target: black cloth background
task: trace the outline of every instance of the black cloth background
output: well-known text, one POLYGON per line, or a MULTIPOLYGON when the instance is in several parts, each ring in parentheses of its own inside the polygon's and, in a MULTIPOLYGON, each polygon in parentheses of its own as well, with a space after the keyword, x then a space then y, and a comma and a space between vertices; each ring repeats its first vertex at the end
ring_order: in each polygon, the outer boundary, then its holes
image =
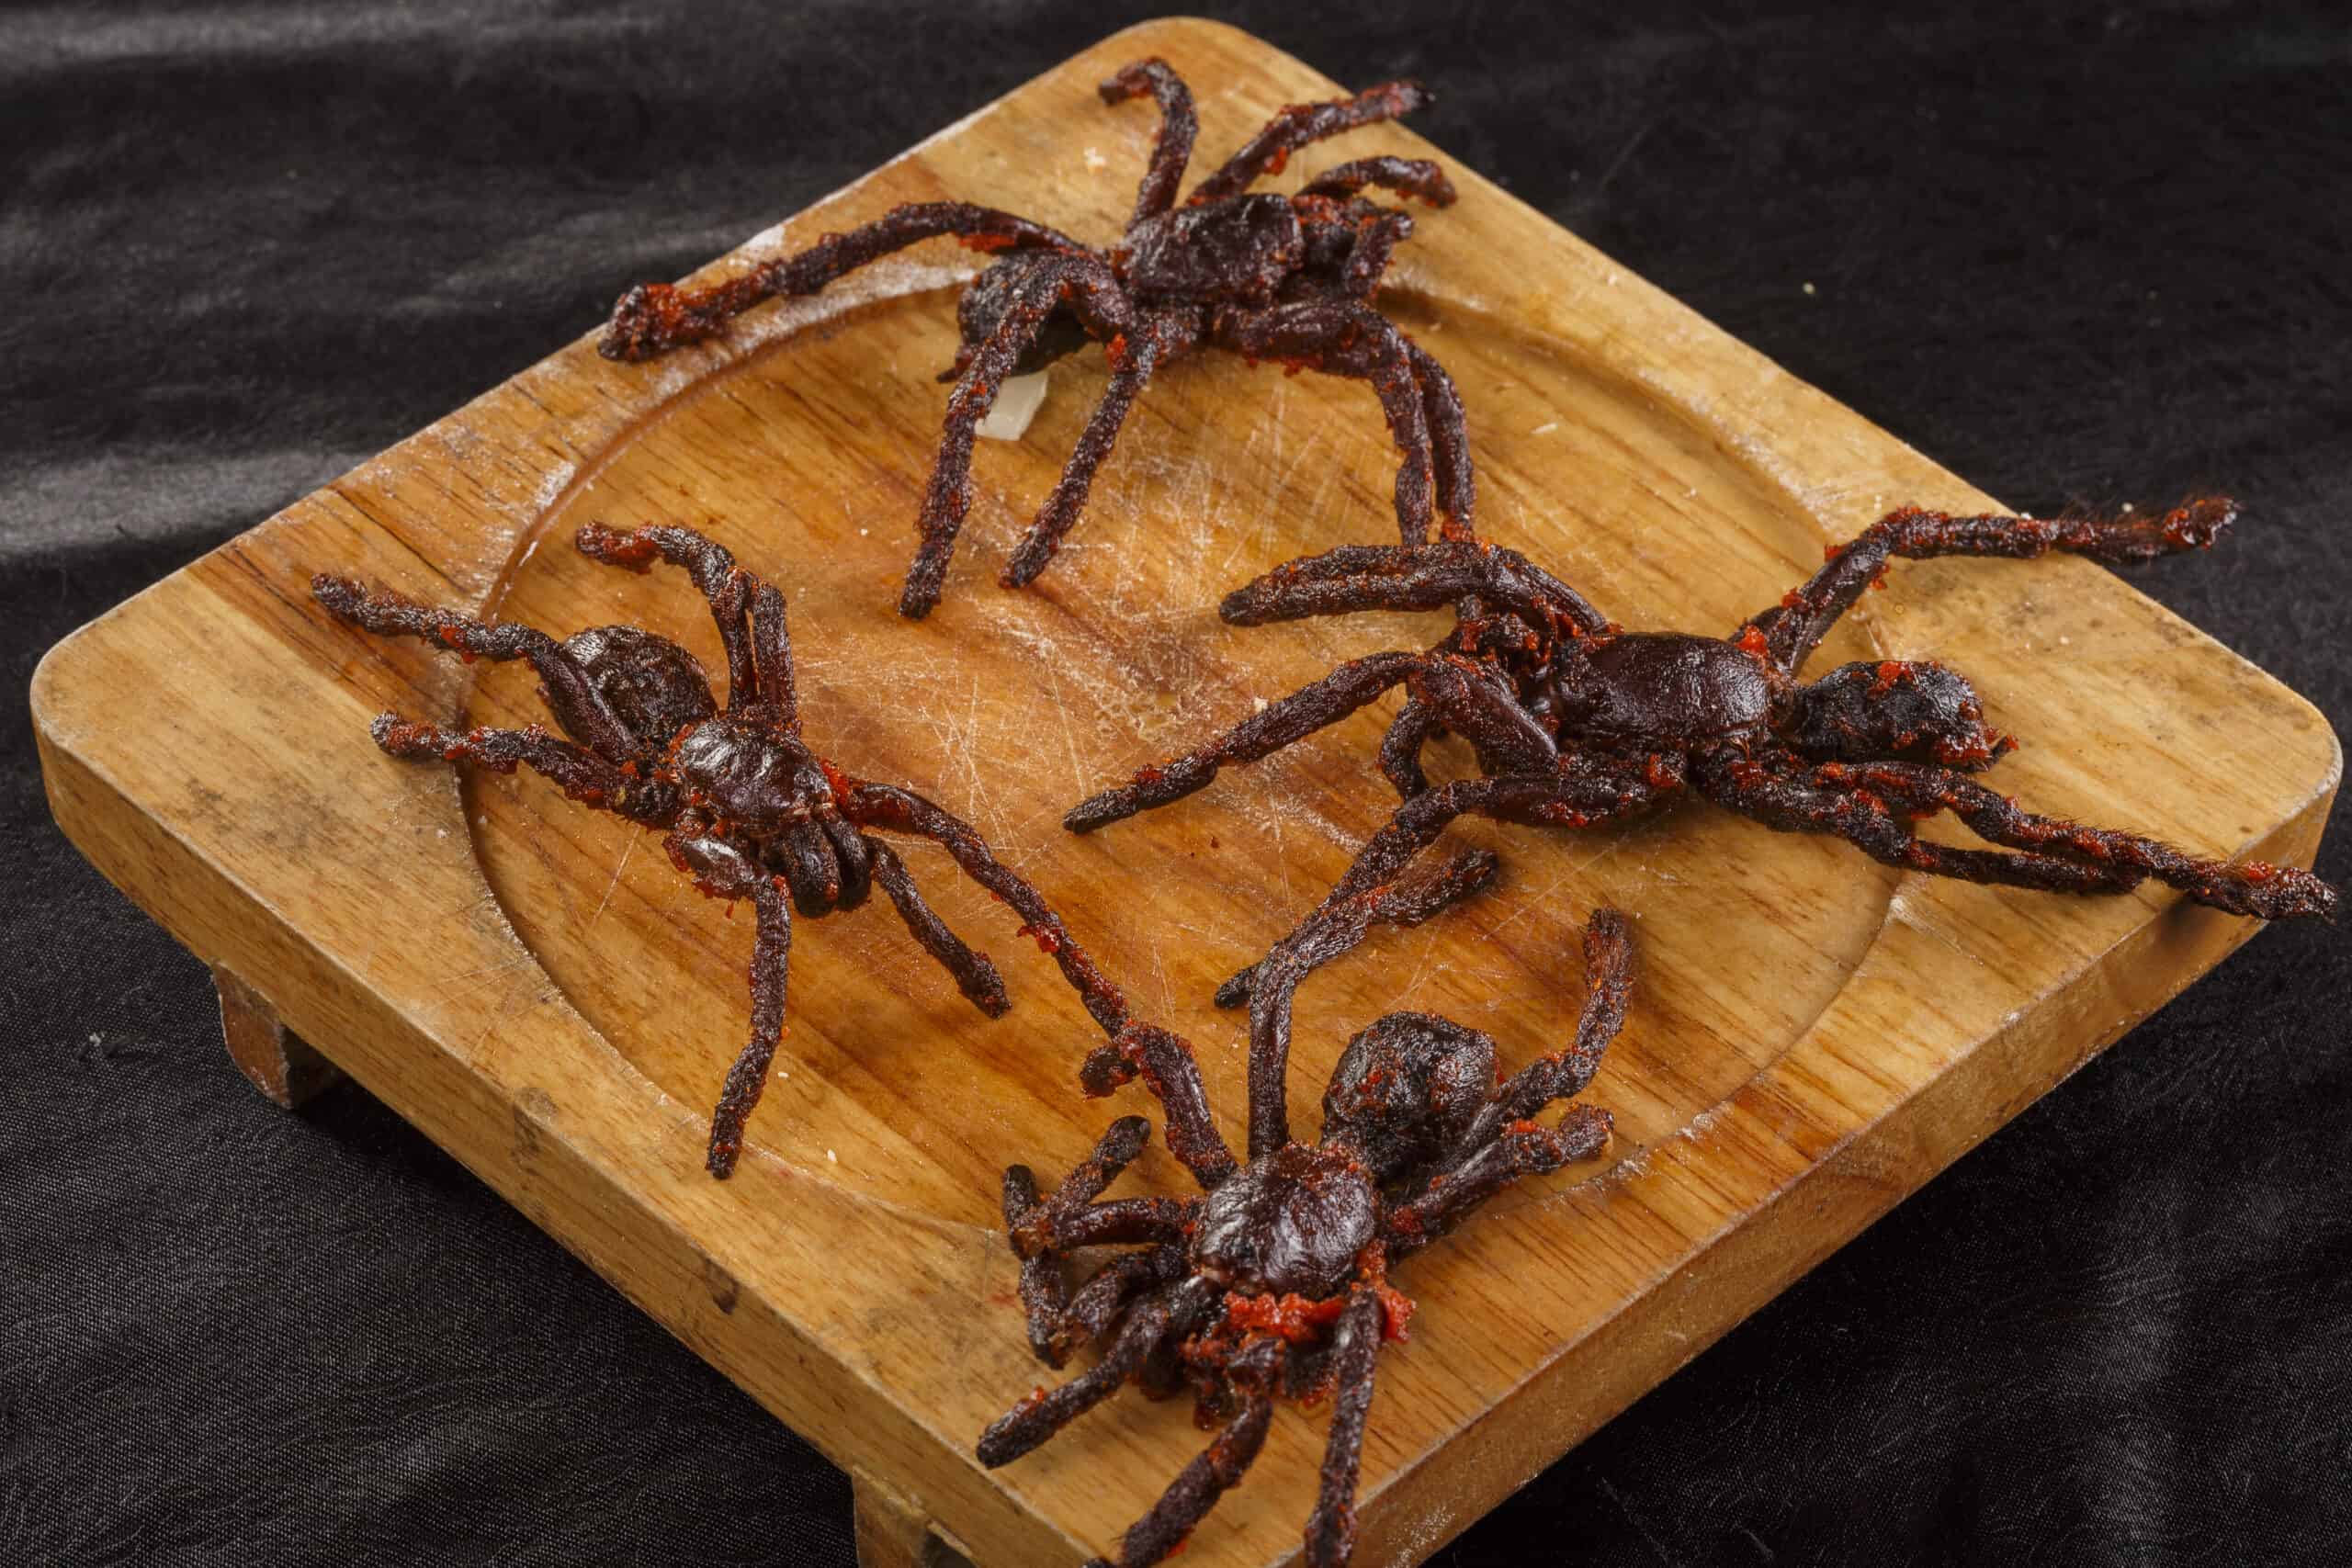
MULTIPOLYGON (((840 0, 811 6, 204 6, 0 12, 0 1563, 850 1563, 847 1482, 379 1103, 347 1085, 297 1118, 265 1105, 221 1056, 208 976, 59 837, 42 804, 24 693, 39 654, 74 626, 590 327, 628 281, 678 275, 1095 39, 1123 19, 1094 5, 976 1, 952 9, 840 0)), ((2026 505, 2167 500, 2209 485, 2242 497, 2247 522, 2223 549, 2133 581, 2317 702, 2340 728, 2352 717, 2347 496, 2352 496, 2352 28, 2338 7, 2077 6, 1886 20, 1869 7, 1781 5, 1744 13, 1653 0, 1636 7, 1261 4, 1235 18, 1347 83, 1421 73, 1444 97, 1418 125, 1440 143, 1776 359, 1996 494, 2026 505)), ((1447 1564, 2352 1562, 2352 938, 2317 926, 2272 931, 1446 1549, 1447 1564)), ((2352 827, 2338 809, 2321 870, 2352 883, 2352 827)))

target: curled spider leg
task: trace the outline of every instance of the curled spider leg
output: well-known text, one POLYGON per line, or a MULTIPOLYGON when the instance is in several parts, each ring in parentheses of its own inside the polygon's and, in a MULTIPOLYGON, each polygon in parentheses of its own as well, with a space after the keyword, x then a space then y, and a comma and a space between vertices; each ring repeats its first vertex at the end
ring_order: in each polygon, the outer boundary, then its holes
POLYGON ((911 619, 922 619, 936 604, 972 495, 970 463, 977 428, 1025 351, 1039 338, 1054 312, 1067 303, 1076 309, 1091 333, 1110 340, 1135 325, 1115 277, 1092 258, 1070 255, 1042 262, 1016 285, 994 330, 966 364, 949 400, 941 439, 918 522, 920 543, 902 592, 899 613, 911 619))
POLYGON ((980 250, 1039 249, 1074 254, 1084 249, 1078 242, 1052 229, 1012 214, 967 203, 945 201, 903 205, 853 231, 826 234, 807 250, 769 262, 704 289, 684 289, 663 283, 642 283, 624 293, 598 345, 598 354, 610 360, 639 362, 718 334, 738 315, 770 298, 814 294, 836 279, 883 256, 931 238, 953 235, 980 250))
POLYGON ((1430 710, 1410 697, 1399 710, 1385 736, 1378 754, 1379 767, 1404 801, 1427 792, 1430 786, 1420 761, 1420 752, 1444 728, 1430 710))
MULTIPOLYGON (((1148 1568, 1173 1554, 1225 1493, 1240 1481, 1261 1450, 1271 1421, 1274 1404, 1269 1395, 1256 1394, 1245 1400, 1240 1410, 1218 1431, 1206 1449, 1187 1464, 1150 1509, 1125 1532, 1115 1568, 1148 1568)), ((1114 1568, 1108 1559, 1092 1559, 1085 1568, 1114 1568)))
POLYGON ((1363 1440, 1374 1390, 1377 1354, 1386 1329, 1385 1310, 1378 1294, 1369 1289, 1356 1292, 1335 1328, 1330 1360, 1335 1378, 1333 1408, 1319 1479, 1317 1500, 1306 1526, 1304 1561, 1307 1568, 1341 1568, 1351 1560, 1356 1534, 1354 1498, 1361 1471, 1363 1440))
POLYGON ((1381 403, 1400 463, 1394 489, 1394 503, 1401 542, 1411 547, 1427 541, 1431 528, 1434 457, 1425 415, 1423 393, 1402 334, 1379 313, 1353 301, 1306 300, 1254 310, 1222 309, 1213 317, 1213 330, 1220 342, 1249 359, 1274 361, 1368 383, 1381 403))
POLYGON ((745 580, 727 548, 695 530, 682 526, 659 525, 619 530, 594 521, 582 526, 575 536, 575 547, 590 559, 639 573, 647 572, 656 558, 684 568, 709 607, 728 660, 730 706, 753 701, 763 694, 746 622, 745 580))
POLYGON ((1347 99, 1288 106, 1280 111, 1222 166, 1197 185, 1187 201, 1193 207, 1238 194, 1262 175, 1280 171, 1291 153, 1307 145, 1366 125, 1392 119, 1432 105, 1435 96, 1416 81, 1396 81, 1374 86, 1347 99))
POLYGON ((1097 794, 1073 807, 1064 818, 1064 827, 1081 834, 1182 797, 1207 785, 1224 766, 1250 763, 1355 712, 1408 679, 1425 658, 1421 655, 1398 651, 1376 654, 1350 661, 1326 676, 1251 715, 1217 739, 1165 763, 1139 771, 1130 784, 1097 794))
POLYGON ((1499 868, 1498 858, 1484 851, 1459 854, 1433 874, 1414 879, 1383 882, 1345 897, 1330 899, 1255 966, 1257 978, 1250 994, 1250 1042, 1249 1066, 1250 1157, 1256 1160, 1290 1142, 1286 1099, 1294 994, 1309 974, 1360 944, 1373 924, 1417 925, 1489 886, 1499 868))
POLYGON ((718 838, 672 836, 665 844, 675 863, 690 873, 705 894, 725 899, 751 897, 756 912, 756 934, 750 971, 752 1011, 748 1042, 729 1070, 713 1118, 706 1166, 713 1177, 723 1179, 730 1176, 740 1157, 745 1124, 762 1096, 784 1028, 792 927, 790 906, 776 883, 735 847, 718 838))
POLYGON ((888 845, 866 838, 864 841, 869 857, 873 880, 884 889, 919 944, 955 978, 963 995, 988 1018, 1001 1017, 1011 1004, 1001 976, 987 955, 965 944, 927 904, 898 854, 888 845))
POLYGON ((1148 94, 1155 98, 1162 119, 1144 175, 1139 182, 1131 224, 1169 210, 1174 205, 1197 133, 1197 118, 1188 87, 1163 59, 1150 58, 1125 66, 1100 85, 1098 92, 1105 105, 1115 105, 1148 94))
POLYGON ((312 579, 312 596, 337 619, 375 635, 408 637, 457 651, 469 660, 528 660, 545 685, 549 704, 570 732, 587 743, 588 749, 616 767, 632 760, 634 749, 628 731, 578 661, 556 639, 523 623, 508 622, 493 626, 390 593, 369 593, 354 580, 321 573, 312 579))
POLYGON ((1812 579, 1747 623, 1763 633, 1771 657, 1783 672, 1793 674, 1830 628, 1882 574, 1891 558, 1920 559, 1956 556, 2031 558, 2052 551, 2082 555, 2109 565, 2137 564, 2174 553, 2209 547, 2229 529, 2236 516, 2234 504, 2224 498, 2203 498, 2161 514, 2128 515, 2120 518, 2058 520, 1997 515, 1960 516, 1907 507, 1890 513, 1846 545, 1836 548, 1812 579))
POLYGON ((1000 1417, 985 1430, 976 1448, 982 1465, 993 1469, 1027 1454, 1090 1408, 1108 1397, 1138 1371, 1178 1316, 1190 1317, 1192 1306, 1206 1295, 1207 1283, 1195 1278, 1171 1290, 1147 1296, 1134 1304, 1110 1346, 1094 1366, 1052 1391, 1038 1391, 1000 1417))
POLYGON ((925 837, 944 847, 966 875, 1012 908, 1023 921, 1023 931, 1050 954, 1105 1034, 1115 1034, 1129 1020, 1124 994, 1101 972, 1032 885, 999 862, 972 828, 910 789, 845 778, 839 795, 842 813, 861 826, 925 837))
POLYGON ((1238 1165, 1216 1124, 1190 1043, 1164 1030, 1133 1020, 1091 1055, 1080 1069, 1081 1085, 1091 1097, 1105 1096, 1139 1075, 1163 1107, 1169 1146, 1204 1190, 1217 1187, 1238 1165))
POLYGON ((2308 871, 2260 862, 2232 863, 2194 856, 2149 837, 2024 811, 2012 800, 1951 769, 1905 761, 1852 766, 1826 764, 1814 776, 1842 782, 1852 791, 1877 794, 1918 816, 1946 811, 1985 840, 2074 863, 2099 874, 2116 876, 2128 887, 2144 877, 2163 882, 2196 902, 2230 912, 2268 919, 2333 915, 2337 897, 2335 888, 2308 871))
POLYGON ((1329 197, 1344 200, 1367 188, 1383 188, 1420 199, 1435 209, 1452 206, 1458 197, 1443 169, 1432 161, 1384 155, 1355 160, 1323 172, 1304 186, 1299 194, 1306 197, 1329 197))
POLYGON ((1603 1055, 1623 1028, 1633 979, 1633 952, 1628 921, 1620 911, 1603 907, 1589 919, 1582 943, 1587 995, 1573 1040, 1567 1047, 1537 1059, 1503 1084, 1453 1145, 1457 1157, 1490 1143, 1508 1125, 1531 1119, 1550 1104, 1579 1094, 1595 1075, 1603 1055))
POLYGON ((1025 587, 1047 566, 1083 510, 1098 467, 1108 456, 1134 402, 1158 367, 1192 347, 1198 331, 1186 316, 1165 312, 1146 321, 1136 333, 1114 338, 1110 350, 1111 378, 1056 487, 1014 549, 1000 578, 1003 587, 1025 587))

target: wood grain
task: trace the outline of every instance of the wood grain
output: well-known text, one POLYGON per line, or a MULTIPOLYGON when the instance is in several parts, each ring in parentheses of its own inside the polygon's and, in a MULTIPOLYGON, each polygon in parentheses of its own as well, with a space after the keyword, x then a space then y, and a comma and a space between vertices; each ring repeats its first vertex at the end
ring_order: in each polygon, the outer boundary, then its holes
MULTIPOLYGON (((1080 840, 1057 826, 1069 804, 1360 652, 1427 644, 1437 621, 1395 615, 1238 631, 1214 616, 1222 592, 1287 558, 1391 533, 1393 454, 1364 388, 1203 357, 1149 388, 1062 558, 1029 592, 993 583, 1104 380, 1098 354, 1057 366, 1050 400, 1020 442, 982 444, 972 518, 941 610, 916 625, 891 613, 939 418, 965 253, 937 244, 742 322, 731 338, 645 367, 610 366, 576 343, 77 633, 36 676, 35 712, 56 815, 96 863, 206 960, 232 968, 288 1026, 431 1134, 792 1426, 987 1564, 1069 1562, 1109 1546, 1200 1443, 1182 1408, 1120 1398, 1016 1466, 984 1473, 968 1455, 980 1427, 1046 1375, 1026 1358, 991 1195, 1008 1160, 1062 1169, 1140 1095, 1086 1102, 1072 1074, 1093 1032, 1045 959, 934 851, 907 857, 943 915, 1005 967, 1014 1012, 982 1021, 882 908, 802 926, 794 952, 791 1029, 733 1182, 702 1175, 707 1110, 742 1033, 751 921, 695 895, 647 837, 524 777, 468 779, 382 758, 364 735, 375 711, 514 724, 539 716, 529 675, 355 637, 309 603, 309 575, 323 568, 553 630, 634 621, 723 662, 683 575, 613 573, 570 548, 579 523, 693 522, 786 588, 811 741, 858 774, 911 784, 971 820, 1049 897, 1148 1015, 1193 1040, 1227 1127, 1240 1124, 1241 1029, 1207 995, 1330 884, 1392 800, 1371 761, 1388 704, 1181 805, 1080 840)), ((1611 832, 1458 829, 1505 854, 1499 886, 1458 914, 1369 942, 1302 995, 1295 1083, 1312 1092, 1353 1030, 1399 1007, 1440 1011, 1495 1033, 1510 1066, 1553 1045, 1574 1016, 1576 931, 1604 898, 1634 914, 1642 972, 1631 1022, 1590 1096, 1616 1111, 1620 1138, 1601 1165, 1529 1186, 1400 1274, 1423 1311, 1385 1363, 1365 1459, 1362 1564, 1416 1562, 2254 933, 2164 893, 2078 901, 1900 877, 1839 844, 1778 835, 1696 807, 1611 832)), ((1728 629, 1893 503, 1994 504, 1451 161, 1463 201, 1420 220, 1382 305, 1452 369, 1470 407, 1485 533, 1533 555, 1626 623, 1728 629)), ((2096 566, 2054 560, 1902 564, 1817 660, 1934 655, 1964 668, 2024 748, 1997 775, 2023 802, 2216 852, 2308 863, 2341 768, 2335 737, 2312 707, 2096 566)), ((1167 20, 1109 39, 721 261, 714 276, 913 200, 961 195, 1100 239, 1116 233, 1154 126, 1146 106, 1102 108, 1091 84, 1133 57, 1166 55, 1200 94, 1204 160, 1329 81, 1240 32, 1167 20)), ((1283 1412, 1257 1469, 1195 1537, 1188 1562, 1262 1565, 1295 1550, 1322 1416, 1283 1412)), ((1444 156, 1403 129, 1382 127, 1303 158, 1280 186, 1374 152, 1444 156)), ((1156 1148, 1122 1190, 1182 1190, 1156 1148)))

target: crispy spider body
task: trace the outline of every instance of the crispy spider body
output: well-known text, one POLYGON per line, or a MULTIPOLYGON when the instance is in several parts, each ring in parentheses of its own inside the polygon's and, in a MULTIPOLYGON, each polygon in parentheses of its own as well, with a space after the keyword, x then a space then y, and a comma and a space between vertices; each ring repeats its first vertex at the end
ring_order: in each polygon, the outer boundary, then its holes
POLYGON ((641 572, 659 558, 687 569, 716 619, 729 665, 729 699, 722 708, 696 659, 660 635, 626 626, 592 628, 560 642, 523 624, 485 624, 321 573, 312 593, 335 618, 373 634, 415 637, 470 658, 530 660, 565 739, 539 728, 453 730, 385 713, 371 730, 382 750, 403 760, 466 761, 505 773, 526 764, 579 801, 662 832, 669 858, 708 897, 752 900, 756 912, 750 1036, 729 1071, 714 1114, 707 1165, 716 1178, 731 1174, 783 1031, 794 912, 808 919, 861 907, 878 885, 919 942, 985 1015, 1000 1016, 1011 1004, 996 966, 956 935, 925 902, 902 861, 876 831, 926 838, 943 845, 964 874, 1008 905, 1102 1020, 1124 1017, 1124 1005, 1034 886, 999 862, 973 829, 910 790, 854 778, 817 753, 803 740, 783 594, 695 530, 670 525, 618 532, 592 523, 578 533, 576 546, 594 560, 641 572))
POLYGON ((1115 1121, 1089 1156, 1047 1195, 1022 1165, 1005 1171, 1004 1209, 1035 1355, 1056 1368, 1087 1343, 1103 1347, 1096 1364, 1054 1391, 1038 1390, 987 1428, 977 1453, 991 1468, 1021 1458, 1130 1380, 1156 1397, 1188 1387, 1213 1441, 1123 1535, 1116 1568, 1142 1568, 1171 1555, 1259 1453, 1278 1400, 1330 1397, 1334 1411, 1303 1555, 1310 1568, 1337 1568, 1350 1560, 1355 1535, 1354 1500, 1378 1349, 1403 1337, 1414 1305, 1388 1282, 1388 1271, 1512 1181, 1599 1154, 1611 1134, 1608 1113, 1579 1102, 1547 1125, 1532 1118, 1585 1089, 1623 1022, 1630 984, 1631 943, 1623 916, 1601 909, 1583 939, 1589 993, 1574 1042, 1498 1083, 1496 1042, 1481 1032, 1426 1013, 1391 1013, 1351 1039, 1324 1093, 1321 1135, 1311 1145, 1291 1137, 1284 1094, 1294 991, 1312 970, 1358 944, 1374 922, 1417 923, 1482 887, 1497 869, 1492 855, 1471 854, 1423 883, 1379 885, 1326 908, 1270 956, 1251 1010, 1248 1159, 1236 1159, 1211 1119, 1191 1046, 1167 1032, 1127 1019, 1088 1061, 1083 1080, 1097 1094, 1140 1076, 1164 1106, 1170 1145, 1204 1191, 1196 1199, 1100 1198, 1150 1136, 1144 1117, 1115 1121), (1065 1262, 1078 1247, 1133 1244, 1072 1291, 1065 1262))
POLYGON ((1003 570, 1005 586, 1024 586, 1044 570, 1083 510, 1091 484, 1138 394, 1159 368, 1197 349, 1211 348, 1367 382, 1377 395, 1400 457, 1394 502, 1402 540, 1425 541, 1439 510, 1449 536, 1471 533, 1475 495, 1461 400, 1445 371, 1370 305, 1395 248, 1412 232, 1412 218, 1361 194, 1378 187, 1443 207, 1455 199, 1451 183, 1433 163, 1393 157, 1364 158, 1325 172, 1294 197, 1249 192, 1302 146, 1428 106, 1431 96, 1415 82, 1390 82, 1342 100, 1286 107, 1179 205, 1178 197, 1197 129, 1190 89, 1162 60, 1131 63, 1100 86, 1107 105, 1149 95, 1162 119, 1126 231, 1114 244, 1100 249, 1015 215, 956 201, 905 204, 870 223, 702 290, 644 283, 624 293, 598 348, 608 359, 640 361, 718 333, 741 312, 772 297, 810 295, 848 272, 926 239, 947 236, 998 256, 959 298, 959 350, 943 379, 956 382, 918 523, 920 543, 899 602, 902 615, 920 618, 935 606, 972 494, 970 465, 976 430, 1008 377, 1034 372, 1094 341, 1105 345, 1113 378, 1056 485, 1003 570))
MULTIPOLYGON (((1420 547, 1349 546, 1279 568, 1227 596, 1220 614, 1236 626, 1364 610, 1455 608, 1457 628, 1428 651, 1371 654, 1261 711, 1212 742, 1079 804, 1064 818, 1071 831, 1087 832, 1203 788, 1225 764, 1254 762, 1404 685, 1408 695, 1381 747, 1380 764, 1404 801, 1329 896, 1339 902, 1392 879, 1455 818, 1471 814, 1540 826, 1582 828, 1629 818, 1686 790, 1775 829, 1839 836, 1888 865, 1973 881, 2075 894, 2120 894, 2152 877, 2211 908, 2267 919, 2333 916, 2337 891, 2301 869, 2197 857, 2143 836, 2030 813, 1973 779, 2015 745, 1989 726, 1968 680, 1935 661, 1889 660, 1851 663, 1807 683, 1797 673, 1825 634, 1895 558, 2034 557, 2058 549, 2120 566, 2211 545, 2235 519, 2230 502, 2209 498, 2165 513, 2059 520, 1896 510, 1836 550, 1813 578, 1725 637, 1622 631, 1571 588, 1517 553, 1473 541, 1438 541, 1420 547), (1446 732, 1475 748, 1480 776, 1433 786, 1420 766, 1424 744, 1446 732), (1946 811, 1998 849, 1953 848, 1918 838, 1914 823, 1946 811)), ((1237 1006, 1252 985, 1247 969, 1220 990, 1219 1001, 1237 1006)))

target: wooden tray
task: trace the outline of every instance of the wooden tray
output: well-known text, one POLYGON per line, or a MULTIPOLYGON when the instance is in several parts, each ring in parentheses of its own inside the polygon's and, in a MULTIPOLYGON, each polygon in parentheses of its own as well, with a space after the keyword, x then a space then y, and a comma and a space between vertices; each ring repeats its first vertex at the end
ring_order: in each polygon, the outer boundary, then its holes
MULTIPOLYGON (((682 574, 634 578, 587 565, 567 543, 579 522, 695 521, 788 587, 812 739, 852 769, 934 794, 1039 883, 1148 1015, 1193 1039, 1228 1127, 1242 1114, 1240 1022, 1207 1004, 1214 982, 1286 929, 1393 804, 1371 761, 1386 705, 1178 807, 1080 840, 1056 825, 1065 807, 1358 652, 1427 642, 1435 621, 1391 615, 1236 631, 1213 614, 1223 591, 1294 555, 1389 535, 1393 455, 1363 387, 1203 357, 1149 389, 1065 555, 1031 592, 992 581, 1103 383, 1099 354, 1067 362, 1024 440, 982 445, 977 503, 943 608, 919 625, 891 613, 940 414, 964 252, 935 244, 746 321, 729 340, 639 368, 605 364, 578 342, 83 629, 42 665, 33 699, 55 814, 100 868, 223 974, 232 1035, 261 1077, 301 1066, 288 1027, 417 1124, 856 1477, 871 1561, 933 1560, 943 1539, 986 1564, 1061 1562, 1107 1547, 1200 1444, 1183 1406, 1121 1396, 1031 1458, 990 1474, 969 1457, 983 1423, 1034 1385, 992 1197, 1007 1161, 1061 1171, 1141 1092, 1084 1101, 1072 1074, 1094 1034, 1046 962, 931 850, 908 856, 943 912, 1006 966, 1016 1010, 985 1023, 884 909, 801 928, 789 1035, 735 1180, 702 1174, 707 1109, 742 1032, 751 922, 695 894, 647 836, 525 777, 472 779, 383 759, 365 737, 379 709, 513 724, 538 716, 526 670, 472 667, 328 624, 306 594, 321 568, 558 630, 619 619, 657 626, 722 665, 682 574)), ((1783 836, 1694 807, 1619 832, 1458 829, 1505 852, 1504 881, 1463 912, 1374 940, 1306 989, 1295 1082, 1311 1094, 1351 1031, 1396 1008, 1437 1010, 1496 1033, 1513 1065, 1556 1042, 1577 1005, 1575 931, 1603 898, 1637 914, 1642 973, 1631 1023, 1592 1093, 1618 1114, 1619 1140, 1602 1165, 1527 1185, 1402 1273, 1422 1313, 1384 1363, 1363 1474, 1362 1564, 1416 1562, 2208 968, 2256 929, 2168 895, 2076 901, 1899 876, 1838 843, 1783 836)), ((1421 221, 1383 302, 1458 378, 1471 410, 1486 532, 1540 558, 1628 624, 1730 627, 1893 503, 1994 504, 1456 164, 1463 201, 1421 221)), ((2340 772, 2335 739, 2311 706, 2098 568, 2057 560, 1902 565, 1816 661, 1931 653, 1966 668, 2025 747, 1998 777, 2041 808, 2144 829, 2201 851, 2308 862, 2340 772)), ((1169 20, 1109 39, 718 263, 723 272, 913 200, 957 194, 1104 237, 1124 220, 1156 120, 1148 105, 1103 109, 1092 84, 1130 58, 1165 54, 1201 93, 1203 157, 1218 158, 1281 104, 1338 90, 1300 62, 1219 25, 1169 20)), ((1283 1412, 1258 1467, 1194 1538, 1192 1563, 1264 1564, 1294 1551, 1322 1437, 1320 1413, 1283 1412)), ((1437 151, 1386 127, 1303 157, 1292 176, 1373 152, 1437 151)), ((1157 1145, 1128 1187, 1182 1190, 1157 1145)))

